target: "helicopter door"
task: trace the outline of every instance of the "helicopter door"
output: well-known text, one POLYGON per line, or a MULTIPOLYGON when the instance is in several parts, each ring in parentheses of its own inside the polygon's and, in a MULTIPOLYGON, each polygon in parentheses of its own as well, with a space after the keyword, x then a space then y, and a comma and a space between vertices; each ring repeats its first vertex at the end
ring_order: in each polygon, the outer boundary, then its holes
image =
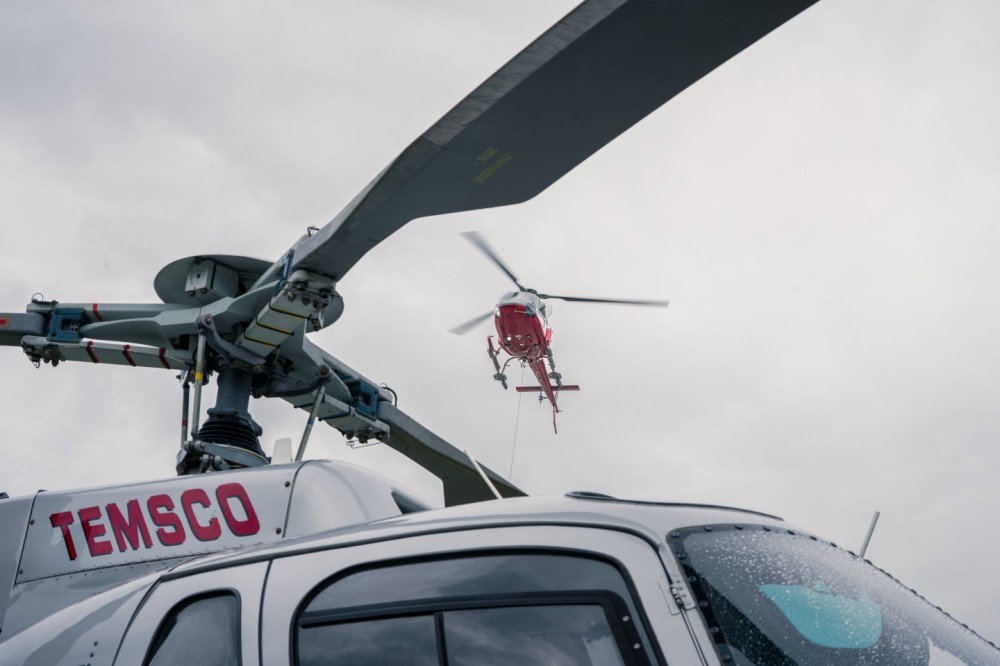
POLYGON ((257 563, 186 576, 182 574, 169 574, 154 587, 135 615, 124 637, 114 664, 125 666, 173 666, 177 664, 188 664, 202 666, 259 666, 257 642, 259 607, 267 563, 257 563))
POLYGON ((332 544, 328 550, 274 559, 267 583, 262 610, 262 660, 266 664, 303 666, 349 664, 353 666, 445 664, 453 666, 487 663, 516 663, 520 666, 575 664, 638 666, 668 663, 700 663, 682 619, 670 611, 662 590, 670 587, 653 547, 637 537, 605 530, 556 526, 521 526, 417 536, 347 547, 332 544))

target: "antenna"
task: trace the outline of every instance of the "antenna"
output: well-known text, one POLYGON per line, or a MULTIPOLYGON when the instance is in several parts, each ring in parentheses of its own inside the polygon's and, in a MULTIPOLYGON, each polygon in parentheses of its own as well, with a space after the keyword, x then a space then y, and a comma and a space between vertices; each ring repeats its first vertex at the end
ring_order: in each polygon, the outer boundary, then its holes
POLYGON ((860 550, 859 557, 863 559, 864 557, 873 533, 880 516, 880 511, 875 511, 868 529, 862 546, 860 550))

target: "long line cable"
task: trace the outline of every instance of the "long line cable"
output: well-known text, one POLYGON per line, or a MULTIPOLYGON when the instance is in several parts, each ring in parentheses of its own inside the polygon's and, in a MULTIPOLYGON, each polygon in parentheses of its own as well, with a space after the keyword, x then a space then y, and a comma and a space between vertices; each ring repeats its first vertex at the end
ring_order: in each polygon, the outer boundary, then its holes
MULTIPOLYGON (((515 421, 515 426, 513 440, 512 450, 508 475, 508 480, 513 482, 512 476, 516 446, 519 422, 519 418, 521 403, 523 397, 523 393, 518 392, 518 403, 515 421)), ((522 375, 520 383, 522 386, 523 384, 526 366, 522 365, 522 375)))

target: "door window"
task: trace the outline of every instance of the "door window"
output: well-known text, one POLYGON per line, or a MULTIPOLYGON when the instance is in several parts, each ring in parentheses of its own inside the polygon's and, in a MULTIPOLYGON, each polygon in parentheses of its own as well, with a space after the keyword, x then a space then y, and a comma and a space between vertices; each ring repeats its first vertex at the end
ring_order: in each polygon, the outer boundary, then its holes
POLYGON ((381 666, 385 664, 406 664, 414 666, 439 666, 435 622, 432 616, 426 615, 343 622, 311 626, 299 634, 299 665, 348 664, 355 666, 381 666))
POLYGON ((476 609, 444 613, 443 622, 447 663, 453 666, 477 666, 489 664, 517 666, 530 665, 574 666, 580 664, 616 666, 624 663, 603 606, 595 604, 578 604, 476 609))
POLYGON ((481 664, 520 666, 632 665, 649 663, 646 634, 638 619, 625 579, 614 564, 581 556, 550 553, 509 553, 411 562, 354 570, 322 585, 306 601, 296 624, 294 641, 300 666, 324 664, 400 664, 468 666, 481 664))

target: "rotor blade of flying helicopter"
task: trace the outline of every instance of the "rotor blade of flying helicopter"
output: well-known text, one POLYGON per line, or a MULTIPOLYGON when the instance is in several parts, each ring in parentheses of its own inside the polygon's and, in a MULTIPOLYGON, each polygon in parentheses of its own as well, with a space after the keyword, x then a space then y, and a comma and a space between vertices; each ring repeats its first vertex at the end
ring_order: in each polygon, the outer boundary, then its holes
POLYGON ((581 302, 634 305, 642 306, 665 307, 669 306, 669 300, 620 299, 612 299, 568 296, 545 294, 538 293, 537 296, 542 299, 557 299, 572 302, 581 302))
POLYGON ((409 146, 325 227, 295 246, 292 268, 314 271, 338 281, 372 248, 412 219, 420 217, 518 203, 535 196, 635 123, 734 55, 818 0, 586 0, 501 68, 409 146))
POLYGON ((449 332, 458 335, 463 335, 465 334, 481 323, 494 316, 494 311, 491 310, 485 313, 463 323, 449 330, 449 332))
POLYGON ((525 287, 521 285, 518 279, 507 265, 502 261, 497 253, 479 233, 474 231, 469 231, 462 234, 513 281, 520 291, 526 291, 525 287))

